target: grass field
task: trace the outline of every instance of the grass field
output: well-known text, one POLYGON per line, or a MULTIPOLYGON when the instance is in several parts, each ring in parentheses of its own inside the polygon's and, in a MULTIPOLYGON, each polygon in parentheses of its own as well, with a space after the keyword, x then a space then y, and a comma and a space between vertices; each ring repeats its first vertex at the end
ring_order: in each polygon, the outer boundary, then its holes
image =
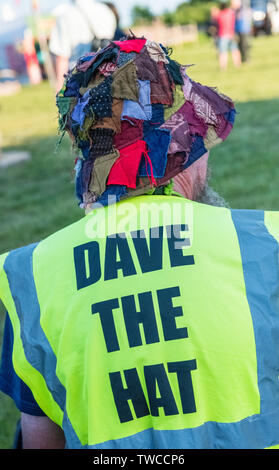
MULTIPOLYGON (((275 37, 260 37, 253 41, 251 60, 240 69, 235 69, 231 63, 227 71, 219 72, 215 48, 211 42, 202 37, 198 43, 184 45, 176 48, 172 56, 184 64, 194 64, 188 71, 191 78, 204 84, 214 86, 235 100, 238 113, 234 130, 225 143, 211 151, 210 161, 212 170, 212 186, 235 208, 279 210, 279 110, 278 54, 279 36, 275 37)), ((55 100, 53 92, 46 82, 37 86, 26 87, 16 96, 0 98, 0 129, 4 151, 19 149, 29 151, 32 156, 31 160, 13 167, 0 170, 0 253, 41 239, 81 217, 82 213, 76 204, 72 173, 74 157, 68 140, 64 139, 58 153, 54 153, 57 140, 57 129, 55 100)), ((11 447, 16 422, 19 414, 11 400, 0 392, 0 449, 11 447)), ((0 308, 0 338, 4 321, 4 310, 0 308)))

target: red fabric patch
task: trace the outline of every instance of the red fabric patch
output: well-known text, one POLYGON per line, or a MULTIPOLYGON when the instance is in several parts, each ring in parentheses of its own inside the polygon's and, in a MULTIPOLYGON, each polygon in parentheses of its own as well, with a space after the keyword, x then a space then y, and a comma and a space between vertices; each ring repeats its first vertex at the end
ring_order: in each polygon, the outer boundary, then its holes
POLYGON ((121 51, 126 52, 135 52, 139 53, 145 45, 146 41, 146 39, 131 39, 133 40, 121 41, 114 41, 114 45, 115 44, 119 47, 121 51))
POLYGON ((147 152, 147 146, 146 142, 142 140, 139 140, 134 143, 120 150, 120 155, 113 165, 109 174, 107 185, 111 185, 113 184, 120 185, 124 185, 130 188, 136 189, 136 181, 138 170, 141 160, 143 154, 147 152))

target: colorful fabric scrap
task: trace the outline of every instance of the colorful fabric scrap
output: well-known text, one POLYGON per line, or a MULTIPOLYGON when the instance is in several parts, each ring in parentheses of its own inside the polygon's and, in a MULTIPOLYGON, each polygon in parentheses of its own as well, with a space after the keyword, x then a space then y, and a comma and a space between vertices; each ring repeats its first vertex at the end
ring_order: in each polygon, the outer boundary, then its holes
POLYGON ((170 154, 169 152, 167 159, 167 163, 165 173, 165 175, 161 178, 157 180, 157 183, 159 187, 164 185, 169 182, 169 180, 179 173, 185 168, 188 158, 186 154, 186 152, 176 152, 178 153, 170 154))
POLYGON ((166 122, 169 118, 171 116, 182 107, 186 100, 181 86, 177 85, 174 90, 173 93, 173 98, 174 96, 173 102, 171 107, 165 107, 164 114, 164 119, 166 122))
POLYGON ((90 143, 88 141, 82 140, 78 140, 78 147, 80 150, 84 159, 89 159, 90 157, 90 143))
POLYGON ((190 151, 189 157, 185 165, 185 169, 187 168, 207 152, 207 150, 204 145, 204 141, 202 137, 198 135, 196 135, 193 139, 190 151))
POLYGON ((119 41, 114 41, 114 44, 116 44, 122 52, 127 52, 125 53, 134 52, 140 53, 141 49, 142 50, 146 43, 146 39, 131 39, 133 40, 119 41))
POLYGON ((143 123, 143 127, 144 135, 145 135, 149 132, 151 132, 153 128, 158 128, 165 122, 164 115, 164 107, 162 104, 158 103, 156 104, 152 104, 152 113, 151 120, 149 121, 144 121, 143 123))
POLYGON ((119 154, 118 150, 114 150, 110 153, 102 156, 102 158, 96 158, 94 162, 90 181, 89 186, 89 191, 97 197, 104 193, 106 189, 107 180, 111 170, 115 162, 119 159, 119 154))
POLYGON ((72 98, 71 97, 57 96, 56 100, 56 104, 58 108, 58 112, 59 114, 58 118, 59 128, 60 130, 64 129, 65 126, 67 121, 69 110, 70 112, 72 102, 72 98))
POLYGON ((172 106, 174 101, 173 91, 174 87, 170 79, 169 75, 163 62, 158 62, 157 64, 159 76, 159 82, 151 82, 151 100, 152 104, 159 103, 163 104, 167 106, 172 106))
MULTIPOLYGON (((118 68, 122 67, 122 66, 128 62, 133 61, 136 57, 140 57, 139 56, 137 53, 133 52, 128 53, 122 52, 119 53, 116 63, 118 68)), ((139 76, 138 78, 140 78, 139 76)))
POLYGON ((139 89, 136 71, 136 68, 133 60, 125 64, 120 68, 115 71, 113 75, 112 92, 112 96, 115 98, 120 99, 136 101, 137 102, 139 98, 139 89))
POLYGON ((180 63, 179 65, 176 61, 169 59, 169 61, 167 65, 166 63, 166 67, 175 84, 179 84, 183 86, 184 82, 181 72, 180 63))
POLYGON ((114 139, 114 145, 117 149, 121 149, 139 140, 143 140, 143 121, 132 118, 121 121, 121 131, 117 134, 115 134, 114 139))
POLYGON ((179 152, 188 151, 184 149, 190 149, 192 141, 192 137, 191 137, 189 124, 185 117, 184 112, 183 114, 182 109, 177 112, 171 116, 171 118, 162 125, 161 129, 168 129, 171 134, 171 140, 169 148, 169 153, 172 154, 179 152))
POLYGON ((85 108, 88 104, 90 99, 90 90, 88 90, 78 101, 75 107, 74 108, 71 116, 74 121, 79 124, 79 127, 82 128, 86 116, 85 112, 85 108))
POLYGON ((114 164, 109 175, 107 183, 109 185, 117 184, 120 185, 124 185, 130 188, 136 189, 136 180, 138 173, 140 163, 143 155, 145 155, 147 150, 147 145, 145 141, 139 140, 134 143, 128 146, 121 149, 119 158, 114 164))
POLYGON ((164 176, 167 162, 167 155, 169 146, 171 139, 171 134, 169 130, 163 129, 153 129, 153 131, 148 133, 145 137, 146 145, 147 143, 148 153, 151 162, 146 162, 145 158, 142 162, 139 169, 139 177, 148 176, 152 170, 154 178, 161 178, 164 176))
POLYGON ((138 78, 141 80, 148 80, 151 82, 155 82, 156 84, 160 80, 158 71, 156 63, 150 56, 146 47, 145 46, 141 53, 136 56, 135 61, 135 66, 136 64, 138 78))
POLYGON ((149 54, 152 60, 153 60, 156 62, 163 62, 168 65, 169 59, 160 45, 153 41, 147 40, 146 42, 146 46, 149 54))
POLYGON ((74 77, 67 83, 67 88, 65 89, 64 96, 67 97, 74 97, 78 95, 80 86, 77 80, 76 81, 74 77))
POLYGON ((120 201, 121 199, 127 195, 126 186, 118 185, 112 185, 107 187, 105 191, 91 207, 93 208, 91 209, 97 209, 97 208, 110 205, 120 201))
POLYGON ((113 79, 112 76, 109 76, 97 86, 92 88, 89 92, 89 98, 88 102, 84 108, 86 115, 91 115, 92 111, 99 119, 106 117, 112 117, 112 102, 111 87, 113 79))
POLYGON ((114 133, 112 129, 104 128, 95 128, 91 130, 90 135, 92 142, 90 154, 92 158, 106 155, 113 152, 113 141, 114 133))
POLYGON ((81 159, 77 159, 77 161, 75 165, 75 185, 76 195, 80 204, 81 203, 83 202, 83 191, 82 172, 83 160, 81 159))
POLYGON ((152 117, 152 111, 150 93, 150 82, 146 81, 138 80, 139 88, 139 97, 138 102, 130 100, 124 100, 122 115, 122 119, 129 118, 134 118, 142 120, 150 121, 152 117))
POLYGON ((179 111, 187 122, 189 126, 190 132, 193 135, 197 134, 202 136, 203 137, 205 136, 208 128, 208 126, 205 121, 204 121, 195 113, 195 109, 192 103, 188 101, 186 101, 179 111))
POLYGON ((111 62, 104 62, 104 63, 100 65, 99 69, 99 73, 105 76, 105 77, 109 76, 115 71, 117 67, 116 64, 115 64, 111 62))
POLYGON ((94 54, 91 54, 90 60, 86 60, 81 62, 77 64, 76 68, 77 69, 73 71, 75 79, 79 83, 81 87, 86 87, 96 72, 98 68, 103 62, 108 61, 115 62, 117 59, 119 51, 117 47, 113 47, 110 45, 105 48, 101 50, 94 54))
POLYGON ((112 106, 112 116, 99 119, 94 125, 93 123, 93 129, 96 128, 105 128, 113 130, 114 134, 119 134, 121 131, 121 118, 123 107, 123 100, 121 100, 113 99, 112 106))
POLYGON ((75 67, 67 74, 63 87, 57 95, 57 103, 59 114, 59 129, 68 132, 80 153, 75 166, 76 178, 76 193, 80 207, 88 207, 95 208, 117 202, 123 198, 134 197, 143 194, 164 194, 171 190, 170 182, 173 177, 190 166, 210 149, 227 138, 233 127, 236 112, 232 101, 214 88, 204 86, 192 80, 186 72, 186 68, 171 58, 168 50, 163 46, 148 40, 131 35, 118 41, 112 42, 103 49, 80 58, 75 67))

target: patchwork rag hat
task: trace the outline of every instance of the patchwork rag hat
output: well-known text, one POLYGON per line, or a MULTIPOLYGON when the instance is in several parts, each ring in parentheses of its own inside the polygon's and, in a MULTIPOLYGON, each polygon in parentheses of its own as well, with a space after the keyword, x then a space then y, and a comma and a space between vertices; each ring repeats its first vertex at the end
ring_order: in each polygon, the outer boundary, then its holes
POLYGON ((177 63, 163 46, 143 38, 128 36, 119 41, 112 41, 109 45, 95 53, 90 53, 80 58, 75 66, 65 77, 64 85, 57 95, 57 103, 59 115, 59 128, 62 133, 68 132, 71 137, 78 152, 75 165, 76 193, 80 206, 84 208, 99 203, 103 205, 129 197, 145 194, 161 194, 173 177, 188 167, 210 149, 226 139, 232 129, 235 115, 234 104, 230 99, 213 88, 202 85, 190 79, 186 72, 186 67, 177 63))

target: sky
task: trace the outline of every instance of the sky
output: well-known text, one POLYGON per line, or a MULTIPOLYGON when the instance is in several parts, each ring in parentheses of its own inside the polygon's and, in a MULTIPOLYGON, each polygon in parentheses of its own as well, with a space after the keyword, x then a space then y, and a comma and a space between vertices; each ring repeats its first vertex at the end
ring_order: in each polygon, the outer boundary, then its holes
MULTIPOLYGON (((154 14, 159 14, 167 10, 172 12, 177 6, 184 1, 182 0, 114 0, 114 4, 118 9, 120 14, 122 26, 125 27, 130 25, 130 13, 133 5, 148 6, 154 14)), ((0 24, 4 19, 16 19, 21 16, 25 16, 29 14, 31 10, 32 0, 0 0, 0 24)), ((41 11, 48 10, 57 6, 62 3, 66 3, 70 0, 36 0, 39 2, 41 11)))

